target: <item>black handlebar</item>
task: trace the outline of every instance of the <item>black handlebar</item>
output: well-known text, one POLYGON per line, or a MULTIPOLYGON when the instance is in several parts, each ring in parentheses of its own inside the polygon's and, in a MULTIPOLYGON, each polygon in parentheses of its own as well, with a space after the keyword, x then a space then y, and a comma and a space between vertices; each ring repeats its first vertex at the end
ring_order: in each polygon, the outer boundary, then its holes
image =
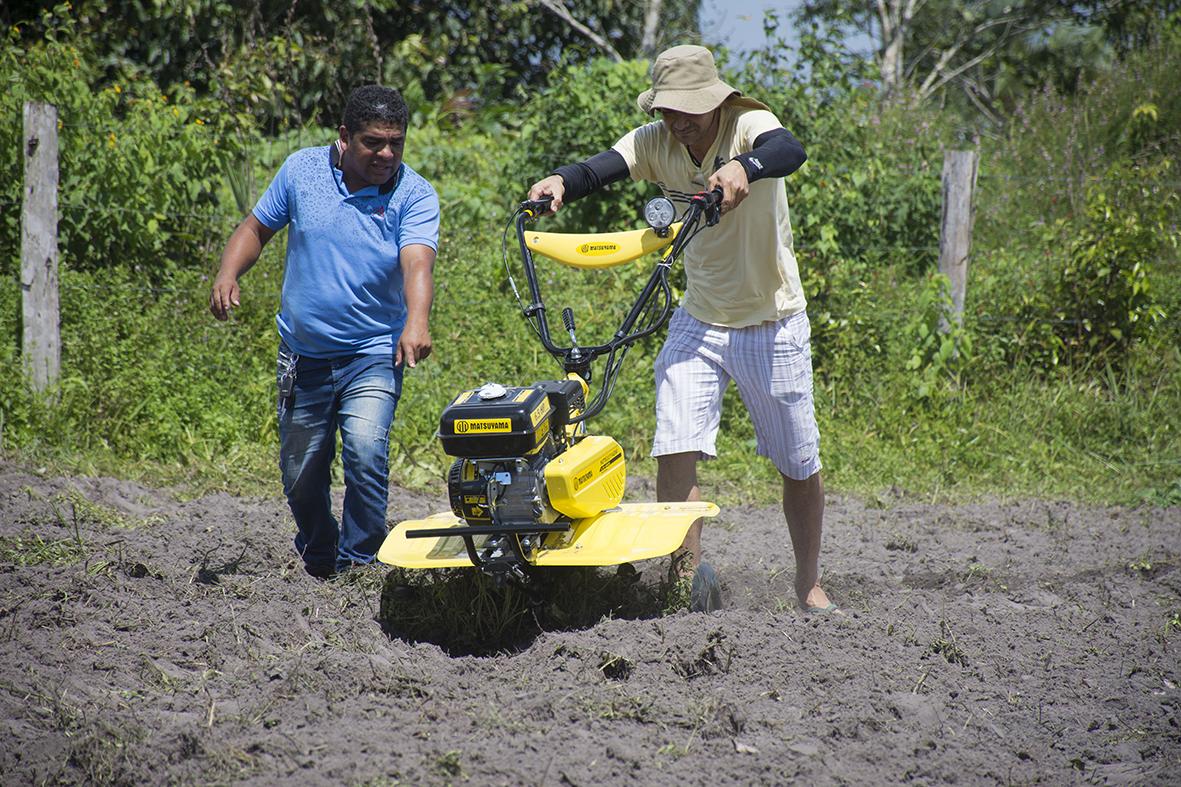
POLYGON ((532 323, 545 349, 563 362, 564 371, 580 375, 586 381, 590 381, 592 363, 600 356, 609 355, 608 366, 599 395, 576 420, 583 420, 597 414, 605 404, 623 355, 630 345, 654 333, 668 320, 672 310, 672 291, 668 281, 668 271, 696 233, 703 218, 707 227, 719 222, 722 193, 721 187, 689 196, 687 208, 681 218, 681 227, 670 249, 654 270, 615 334, 609 341, 599 345, 579 346, 574 336, 573 314, 568 308, 563 311, 563 325, 571 339, 571 346, 561 346, 555 343, 551 335, 532 255, 525 240, 525 225, 549 212, 552 196, 522 202, 516 216, 516 229, 531 302, 522 309, 524 317, 532 323), (664 298, 655 316, 650 311, 652 298, 658 290, 664 298), (644 324, 636 327, 643 316, 644 324), (618 351, 619 361, 614 360, 618 351))

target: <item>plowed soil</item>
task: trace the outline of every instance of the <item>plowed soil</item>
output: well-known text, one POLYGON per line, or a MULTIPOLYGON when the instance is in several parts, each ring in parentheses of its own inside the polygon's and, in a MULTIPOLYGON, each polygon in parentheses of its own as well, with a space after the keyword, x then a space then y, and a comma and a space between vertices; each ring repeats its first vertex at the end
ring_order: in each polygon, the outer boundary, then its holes
MULTIPOLYGON (((374 567, 323 583, 304 575, 291 550, 292 523, 282 498, 246 499, 219 494, 193 499, 115 479, 48 477, 10 463, 0 465, 0 777, 2 783, 205 784, 210 783, 603 785, 607 784, 1060 783, 1179 784, 1181 772, 1181 509, 1098 508, 1044 501, 999 501, 961 506, 929 505, 901 496, 870 503, 830 496, 825 531, 825 586, 846 615, 809 618, 795 609, 785 527, 777 507, 729 507, 706 527, 705 547, 726 586, 722 612, 610 616, 582 628, 542 630, 494 656, 453 655, 449 643, 405 640, 378 619, 386 569, 374 567)), ((394 489, 390 520, 438 511, 441 501, 394 489)), ((665 569, 655 561, 637 566, 645 581, 665 569)), ((651 494, 640 484, 628 498, 651 494)))

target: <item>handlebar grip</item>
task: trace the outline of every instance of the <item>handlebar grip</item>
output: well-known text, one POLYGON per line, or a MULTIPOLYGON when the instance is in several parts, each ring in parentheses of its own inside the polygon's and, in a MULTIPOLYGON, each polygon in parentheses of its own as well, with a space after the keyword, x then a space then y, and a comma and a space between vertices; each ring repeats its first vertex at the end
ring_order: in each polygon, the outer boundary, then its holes
POLYGON ((526 200, 521 203, 521 209, 531 212, 535 217, 550 212, 550 205, 553 200, 553 195, 546 195, 536 200, 526 200))
POLYGON ((700 203, 706 208, 712 208, 720 205, 724 195, 721 187, 718 186, 709 191, 704 191, 693 195, 689 200, 700 203))
POLYGON ((713 190, 696 195, 695 199, 699 200, 703 207, 706 218, 706 226, 715 226, 720 220, 722 200, 724 196, 723 190, 720 186, 716 186, 713 190))
POLYGON ((703 203, 706 208, 712 208, 720 205, 724 195, 722 188, 717 185, 714 189, 701 192, 694 196, 703 203))

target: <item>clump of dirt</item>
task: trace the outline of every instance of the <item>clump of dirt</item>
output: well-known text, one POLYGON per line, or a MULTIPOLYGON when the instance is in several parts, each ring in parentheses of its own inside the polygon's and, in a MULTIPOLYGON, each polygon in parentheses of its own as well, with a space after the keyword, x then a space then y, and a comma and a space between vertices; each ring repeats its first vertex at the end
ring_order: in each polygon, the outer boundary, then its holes
MULTIPOLYGON (((657 591, 665 562, 638 564, 639 577, 596 571, 575 578, 595 602, 574 606, 578 614, 511 618, 522 627, 491 648, 492 636, 434 614, 399 572, 376 566, 323 583, 306 576, 292 552, 293 525, 281 497, 253 499, 217 494, 191 500, 117 479, 48 477, 0 463, 0 769, 12 783, 206 783, 210 782, 572 784, 728 783, 953 781, 1175 783, 1181 780, 1181 509, 1095 508, 1043 501, 1001 501, 959 506, 829 499, 825 542, 825 585, 846 614, 804 617, 794 606, 790 549, 778 507, 730 508, 706 527, 704 545, 725 586, 726 608, 711 615, 670 612, 657 591)), ((419 517, 446 507, 438 500, 394 490, 390 518, 419 517)), ((455 599, 471 598, 471 576, 414 581, 451 583, 455 599)))
POLYGON ((687 595, 670 583, 666 573, 651 572, 654 576, 646 580, 629 564, 611 568, 559 567, 536 571, 525 585, 495 580, 477 571, 458 569, 416 571, 391 568, 387 573, 382 591, 379 620, 388 636, 410 642, 434 643, 451 656, 505 654, 525 650, 544 631, 587 629, 605 618, 641 619, 657 617, 687 606, 687 595))

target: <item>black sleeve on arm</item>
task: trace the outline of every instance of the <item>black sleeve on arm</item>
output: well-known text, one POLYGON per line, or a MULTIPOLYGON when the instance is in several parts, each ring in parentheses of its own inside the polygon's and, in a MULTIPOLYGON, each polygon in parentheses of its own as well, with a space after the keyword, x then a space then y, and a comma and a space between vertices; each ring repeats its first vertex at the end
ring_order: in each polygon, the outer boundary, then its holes
POLYGON ((607 185, 627 178, 629 174, 628 166, 620 153, 613 149, 595 155, 582 162, 560 167, 550 174, 560 175, 565 183, 565 193, 562 201, 567 203, 587 195, 607 185))
POLYGON ((760 179, 787 176, 797 171, 807 159, 803 146, 790 132, 783 128, 778 128, 763 133, 754 139, 754 148, 748 153, 740 154, 731 159, 740 163, 747 173, 748 181, 753 182, 760 179))

